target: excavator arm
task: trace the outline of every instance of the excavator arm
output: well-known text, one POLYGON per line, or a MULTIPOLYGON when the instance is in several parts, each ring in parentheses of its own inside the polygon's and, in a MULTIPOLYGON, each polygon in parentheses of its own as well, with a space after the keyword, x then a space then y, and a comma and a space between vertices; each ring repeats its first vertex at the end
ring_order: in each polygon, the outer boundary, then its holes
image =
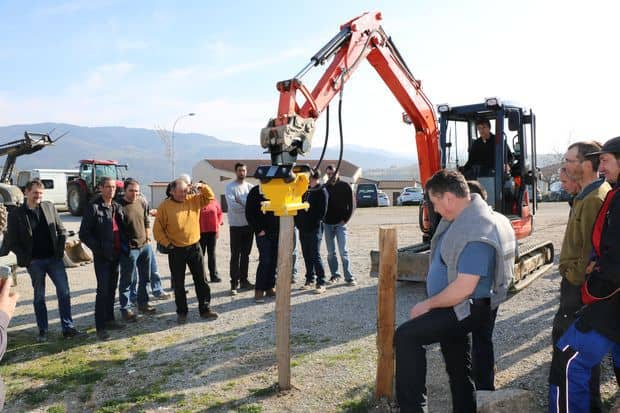
MULTIPOLYGON (((368 61, 375 69, 402 107, 408 120, 414 125, 421 181, 426 182, 434 172, 440 169, 440 155, 436 117, 431 102, 423 92, 421 82, 415 79, 390 38, 380 25, 381 12, 363 14, 342 25, 339 33, 314 55, 309 63, 294 78, 276 83, 280 94, 277 117, 270 120, 261 133, 261 145, 271 153, 272 165, 279 168, 258 167, 255 177, 267 184, 276 177, 292 183, 295 179, 294 165, 299 154, 303 155, 310 151, 316 120, 332 99, 341 92, 345 84, 362 62, 368 61), (300 79, 313 67, 323 64, 331 58, 331 62, 311 92, 300 79), (298 92, 305 98, 304 104, 297 103, 298 92)), ((268 184, 263 186, 266 197, 270 200, 268 184)), ((273 210, 278 214, 283 211, 281 207, 273 209, 268 206, 266 210, 273 210)), ((277 190, 280 194, 286 187, 277 190)))

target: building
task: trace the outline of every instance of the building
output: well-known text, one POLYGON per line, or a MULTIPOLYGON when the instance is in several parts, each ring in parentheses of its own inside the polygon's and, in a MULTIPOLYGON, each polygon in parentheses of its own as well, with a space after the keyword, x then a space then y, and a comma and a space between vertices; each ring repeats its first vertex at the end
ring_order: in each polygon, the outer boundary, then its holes
MULTIPOLYGON (((269 160, 263 159, 230 160, 218 159, 204 159, 196 164, 192 170, 192 179, 195 181, 202 180, 208 183, 213 190, 217 198, 220 202, 224 211, 228 210, 225 198, 225 188, 228 183, 236 178, 234 169, 234 165, 238 162, 244 163, 247 167, 248 173, 248 181, 254 184, 259 182, 252 177, 258 166, 271 164, 269 160)), ((356 184, 360 177, 362 172, 361 168, 345 160, 342 160, 339 173, 342 180, 353 185, 356 184)), ((323 160, 320 168, 323 172, 325 167, 330 164, 337 164, 337 160, 323 160)), ((300 164, 308 164, 315 167, 317 160, 307 159, 300 159, 300 164)), ((152 194, 156 191, 152 185, 152 194)))
POLYGON ((366 178, 360 178, 358 183, 372 183, 376 184, 379 190, 385 192, 388 196, 391 201, 391 205, 397 205, 397 199, 400 194, 405 187, 420 187, 421 183, 418 181, 413 179, 409 180, 374 180, 366 178))

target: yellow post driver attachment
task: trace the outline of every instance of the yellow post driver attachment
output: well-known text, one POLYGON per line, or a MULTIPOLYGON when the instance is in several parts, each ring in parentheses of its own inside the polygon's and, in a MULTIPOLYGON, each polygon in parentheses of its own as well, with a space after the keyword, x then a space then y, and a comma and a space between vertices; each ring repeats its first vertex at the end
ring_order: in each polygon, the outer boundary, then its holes
POLYGON ((307 210, 310 205, 306 202, 302 202, 302 196, 308 189, 311 169, 309 165, 304 165, 284 164, 286 165, 275 165, 259 166, 254 175, 255 178, 260 180, 260 190, 267 200, 262 203, 261 210, 264 212, 271 211, 277 216, 293 216, 297 215, 297 211, 302 209, 307 210))

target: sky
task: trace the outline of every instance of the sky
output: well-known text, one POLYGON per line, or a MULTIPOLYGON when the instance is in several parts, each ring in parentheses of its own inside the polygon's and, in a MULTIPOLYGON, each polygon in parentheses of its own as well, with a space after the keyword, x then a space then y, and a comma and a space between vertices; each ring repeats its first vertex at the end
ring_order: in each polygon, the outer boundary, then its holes
MULTIPOLYGON (((181 118, 175 132, 195 132, 246 144, 259 144, 259 131, 277 111, 278 99, 275 82, 293 77, 345 22, 367 11, 382 11, 384 30, 391 36, 417 80, 421 78, 424 91, 434 105, 446 103, 454 105, 478 102, 495 95, 530 107, 537 115, 539 153, 561 153, 568 143, 584 139, 606 140, 619 135, 617 102, 620 91, 617 17, 620 13, 620 2, 592 0, 588 2, 527 0, 518 1, 452 0, 337 1, 315 0, 311 2, 264 1, 133 1, 101 0, 35 1, 0 0, 0 125, 46 122, 60 122, 88 126, 117 126, 171 129, 176 119, 192 111, 197 116, 181 118)), ((343 124, 345 145, 352 144, 415 156, 414 130, 401 122, 401 109, 370 64, 361 65, 346 85, 343 98, 343 124)), ((335 146, 337 101, 332 102, 330 142, 335 146)), ((316 68, 304 81, 310 90, 324 70, 325 66, 316 68)), ((325 125, 320 117, 313 145, 322 145, 325 125)))

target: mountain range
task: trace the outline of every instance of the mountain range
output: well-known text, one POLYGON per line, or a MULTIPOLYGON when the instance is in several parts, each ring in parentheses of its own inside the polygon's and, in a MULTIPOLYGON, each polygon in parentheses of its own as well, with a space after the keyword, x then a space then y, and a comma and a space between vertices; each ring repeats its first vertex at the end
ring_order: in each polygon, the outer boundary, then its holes
MULTIPOLYGON (((47 133, 53 138, 68 133, 52 146, 33 154, 19 157, 16 163, 15 171, 36 168, 70 169, 77 167, 79 159, 112 159, 129 165, 128 175, 146 183, 169 180, 171 176, 171 163, 166 154, 166 147, 156 130, 113 126, 105 127, 89 127, 60 123, 41 123, 5 126, 0 127, 0 144, 23 137, 24 131, 47 133)), ((205 158, 224 159, 270 159, 259 145, 247 145, 219 139, 209 135, 193 133, 175 133, 176 174, 191 173, 191 169, 196 163, 205 158)), ((343 158, 365 169, 396 167, 413 164, 417 160, 382 150, 363 147, 345 143, 343 158)), ((329 159, 338 159, 339 148, 328 148, 325 157, 329 159)), ((314 147, 310 157, 316 160, 320 155, 322 147, 314 147)))

